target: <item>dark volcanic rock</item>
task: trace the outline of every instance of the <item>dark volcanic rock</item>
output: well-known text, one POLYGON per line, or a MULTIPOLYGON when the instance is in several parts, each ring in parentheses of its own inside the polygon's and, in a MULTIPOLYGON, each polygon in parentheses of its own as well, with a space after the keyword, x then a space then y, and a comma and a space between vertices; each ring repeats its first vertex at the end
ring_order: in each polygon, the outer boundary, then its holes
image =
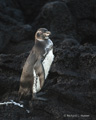
POLYGON ((76 21, 77 30, 78 36, 79 34, 79 39, 81 42, 82 43, 88 42, 92 43, 90 42, 95 42, 96 36, 95 38, 96 26, 96 0, 90 0, 92 1, 88 0, 71 0, 67 3, 69 10, 70 8, 70 11, 74 17, 76 21))
POLYGON ((3 50, 10 41, 12 37, 11 31, 10 30, 12 27, 12 25, 16 25, 20 23, 21 25, 21 21, 23 24, 24 21, 23 20, 24 18, 21 11, 14 8, 12 8, 8 7, 7 2, 6 4, 5 0, 4 1, 0 0, 0 52, 3 50))
MULTIPOLYGON (((70 39, 63 41, 59 48, 55 47, 54 49, 55 59, 51 70, 48 78, 43 89, 41 90, 46 93, 45 94, 44 96, 48 98, 48 102, 33 101, 32 104, 32 114, 27 115, 29 120, 36 117, 39 120, 40 115, 35 113, 40 113, 41 115, 41 119, 45 119, 45 116, 47 116, 51 119, 61 120, 64 119, 64 115, 69 114, 77 114, 80 116, 81 114, 85 114, 89 115, 88 119, 86 120, 91 120, 91 116, 93 118, 96 113, 95 108, 96 93, 95 91, 96 83, 95 78, 96 80, 96 70, 95 66, 96 62, 96 47, 88 45, 83 46, 78 44, 77 41, 70 39), (71 41, 71 45, 69 41, 71 41)), ((1 61, 0 66, 2 73, 0 76, 1 79, 2 77, 2 83, 0 89, 4 90, 1 94, 5 92, 6 94, 6 90, 15 91, 18 89, 20 74, 21 73, 17 71, 21 71, 20 67, 23 59, 25 59, 28 55, 27 53, 19 56, 5 55, 1 55, 0 57, 1 61), (6 67, 6 69, 9 69, 9 75, 7 71, 5 73, 4 67, 6 67), (10 87, 15 84, 15 87, 10 87), (6 87, 8 84, 8 88, 6 87), (11 78, 9 77, 12 76, 11 78)), ((3 110, 4 112, 1 112, 2 116, 5 113, 5 114, 11 109, 15 110, 15 113, 11 112, 17 117, 18 115, 19 117, 26 113, 26 116, 27 114, 23 109, 19 108, 18 108, 21 112, 20 111, 20 116, 18 112, 17 113, 17 109, 15 106, 10 106, 6 107, 6 110, 3 110)), ((14 98, 9 94, 10 97, 6 96, 2 96, 2 101, 13 99, 15 100, 17 99, 13 94, 14 98)), ((9 118, 10 119, 12 118, 12 114, 9 118)), ((66 116, 64 120, 67 120, 66 116)), ((81 117, 77 119, 81 120, 81 117)), ((24 118, 22 117, 21 117, 22 120, 24 118)), ((1 111, 2 109, 2 107, 1 106, 1 111)))
POLYGON ((87 42, 96 44, 96 35, 95 37, 96 33, 96 23, 89 20, 82 20, 78 22, 78 26, 77 30, 78 28, 78 33, 81 37, 82 38, 82 42, 81 43, 83 44, 87 42))
MULTIPOLYGON (((48 1, 40 0, 18 0, 17 2, 20 6, 20 8, 23 12, 25 19, 26 22, 28 23, 32 23, 34 19, 34 17, 35 19, 38 14, 39 14, 41 7, 48 1)), ((15 1, 16 1, 17 0, 15 0, 15 1)))
POLYGON ((7 14, 11 17, 15 19, 19 22, 24 22, 24 17, 22 11, 19 10, 15 8, 14 10, 14 8, 6 7, 4 13, 5 14, 7 14))
POLYGON ((67 3, 70 9, 70 10, 74 16, 78 19, 91 19, 95 20, 96 18, 96 0, 90 0, 92 1, 88 0, 71 0, 67 3))
POLYGON ((8 32, 6 31, 2 31, 4 32, 0 31, 0 51, 2 51, 6 46, 9 42, 11 37, 10 37, 8 32))
POLYGON ((76 37, 75 24, 74 19, 73 19, 69 10, 67 6, 64 2, 54 1, 56 2, 52 2, 45 4, 45 5, 42 9, 41 13, 39 15, 36 19, 34 24, 32 25, 42 27, 46 27, 51 30, 52 34, 52 37, 64 39, 63 38, 66 36, 76 37))
MULTIPOLYGON (((5 47, 8 48, 10 47, 8 46, 7 46, 9 42, 13 42, 13 46, 12 44, 13 47, 14 43, 16 43, 27 40, 27 41, 31 40, 32 40, 33 30, 32 29, 31 25, 26 25, 28 24, 24 25, 21 24, 20 26, 20 24, 16 25, 11 25, 13 26, 9 25, 6 25, 6 26, 3 24, 0 25, 1 26, 0 37, 0 52, 2 52, 5 47)), ((31 46, 32 48, 33 42, 32 41, 31 42, 32 45, 31 46)))
POLYGON ((20 42, 25 40, 29 40, 32 39, 32 27, 29 25, 20 25, 16 26, 13 26, 10 30, 11 36, 10 34, 11 38, 11 41, 16 42, 20 42))
POLYGON ((45 93, 42 97, 48 98, 48 102, 40 101, 32 101, 31 109, 32 113, 28 114, 25 109, 12 105, 4 106, 0 106, 0 120, 26 120, 26 119, 30 120, 34 119, 35 120, 69 120, 95 120, 96 116, 96 55, 96 41, 95 43, 96 35, 96 0, 51 0, 44 1, 36 0, 35 1, 29 0, 0 0, 0 52, 3 52, 0 55, 0 102, 6 102, 11 100, 18 101, 18 93, 20 77, 23 66, 26 59, 34 43, 34 34, 36 30, 40 27, 45 27, 49 29, 52 33, 51 38, 54 44, 54 50, 55 58, 53 63, 48 77, 43 88, 40 93, 44 92, 45 93))
POLYGON ((19 56, 11 55, 12 54, 8 55, 1 54, 0 57, 0 82, 1 80, 0 86, 1 91, 0 89, 0 95, 1 95, 7 92, 14 90, 18 90, 19 85, 19 81, 22 68, 26 59, 25 59, 28 55, 30 53, 25 53, 27 54, 23 54, 19 56))

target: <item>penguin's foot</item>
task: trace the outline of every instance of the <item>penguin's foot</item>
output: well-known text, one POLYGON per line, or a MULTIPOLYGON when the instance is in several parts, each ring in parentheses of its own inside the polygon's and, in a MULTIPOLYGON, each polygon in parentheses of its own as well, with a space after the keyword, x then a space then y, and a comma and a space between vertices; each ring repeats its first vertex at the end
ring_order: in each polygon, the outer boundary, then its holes
POLYGON ((48 100, 48 99, 41 97, 35 97, 34 100, 46 101, 48 100))
POLYGON ((34 100, 46 101, 47 101, 47 99, 42 97, 35 97, 34 100))
POLYGON ((40 97, 35 94, 33 94, 33 100, 36 100, 47 101, 47 99, 42 97, 40 97))
POLYGON ((31 113, 32 111, 32 102, 30 101, 24 100, 19 102, 23 105, 23 107, 26 111, 27 113, 31 113))

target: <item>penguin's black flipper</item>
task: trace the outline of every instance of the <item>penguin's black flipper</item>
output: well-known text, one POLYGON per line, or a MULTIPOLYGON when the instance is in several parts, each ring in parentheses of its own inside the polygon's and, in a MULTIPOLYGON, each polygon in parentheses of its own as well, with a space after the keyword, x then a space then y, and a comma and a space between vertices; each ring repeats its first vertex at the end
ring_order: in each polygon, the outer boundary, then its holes
POLYGON ((34 65, 36 62, 38 58, 37 58, 35 53, 34 48, 33 48, 28 57, 23 68, 22 74, 20 80, 20 86, 18 94, 20 99, 19 100, 25 99, 25 100, 29 98, 30 97, 29 101, 31 98, 30 96, 32 96, 32 88, 34 76, 33 73, 33 69, 34 65))

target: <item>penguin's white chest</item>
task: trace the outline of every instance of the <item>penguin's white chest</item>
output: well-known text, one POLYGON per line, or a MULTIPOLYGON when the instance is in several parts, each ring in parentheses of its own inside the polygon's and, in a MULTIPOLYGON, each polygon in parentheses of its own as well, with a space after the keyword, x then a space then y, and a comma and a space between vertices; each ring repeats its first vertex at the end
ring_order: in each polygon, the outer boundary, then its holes
MULTIPOLYGON (((48 54, 46 56, 42 63, 44 70, 45 76, 45 80, 47 78, 50 68, 54 59, 53 50, 54 49, 50 50, 48 54)), ((33 93, 36 93, 40 91, 41 90, 39 77, 37 76, 35 70, 33 70, 34 78, 33 91, 33 93)))
POLYGON ((51 65, 54 59, 53 50, 54 49, 50 50, 48 54, 46 56, 42 63, 43 65, 44 70, 45 74, 45 80, 47 78, 51 65))

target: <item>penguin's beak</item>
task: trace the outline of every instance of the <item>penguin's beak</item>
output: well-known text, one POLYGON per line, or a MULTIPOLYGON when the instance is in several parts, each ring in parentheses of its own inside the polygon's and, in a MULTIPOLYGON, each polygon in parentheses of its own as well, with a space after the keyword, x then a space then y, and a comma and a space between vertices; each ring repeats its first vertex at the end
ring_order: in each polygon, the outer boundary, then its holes
POLYGON ((45 39, 49 39, 49 35, 51 35, 51 32, 49 31, 45 31, 47 32, 43 34, 45 34, 45 39))
POLYGON ((51 35, 51 33, 52 32, 48 31, 46 33, 47 36, 51 35))

